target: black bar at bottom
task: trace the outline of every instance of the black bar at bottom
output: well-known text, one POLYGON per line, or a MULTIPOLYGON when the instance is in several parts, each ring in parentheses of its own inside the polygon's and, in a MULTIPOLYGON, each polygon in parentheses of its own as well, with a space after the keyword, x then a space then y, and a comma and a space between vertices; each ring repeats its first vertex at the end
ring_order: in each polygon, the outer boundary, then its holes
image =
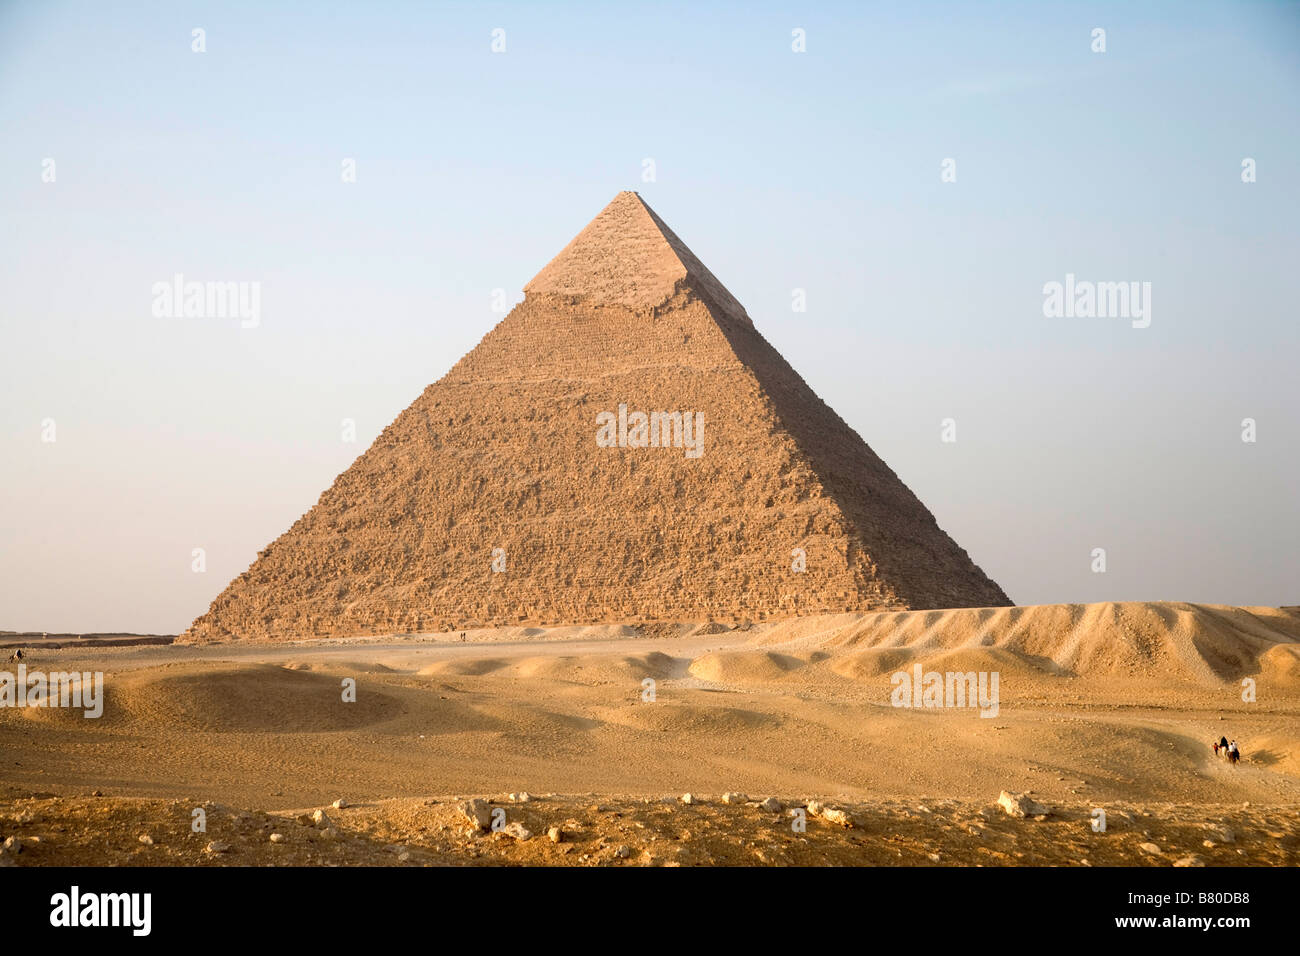
POLYGON ((1150 869, 927 868, 923 869, 656 869, 620 868, 308 868, 5 868, 0 874, 7 937, 25 941, 76 934, 84 940, 241 942, 283 939, 296 945, 381 942, 387 929, 451 941, 466 932, 487 932, 493 942, 514 934, 533 945, 552 939, 672 941, 681 930, 693 939, 764 940, 784 924, 790 931, 813 938, 848 932, 874 944, 887 941, 940 944, 1124 938, 1184 940, 1193 935, 1228 943, 1291 927, 1300 885, 1300 871, 1294 868, 1150 869), (86 921, 114 922, 117 926, 71 926, 86 921))

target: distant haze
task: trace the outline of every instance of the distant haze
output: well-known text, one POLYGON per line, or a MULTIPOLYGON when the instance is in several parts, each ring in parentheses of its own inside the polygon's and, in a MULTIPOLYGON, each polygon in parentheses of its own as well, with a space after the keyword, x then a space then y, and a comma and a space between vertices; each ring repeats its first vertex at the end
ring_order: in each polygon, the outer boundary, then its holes
POLYGON ((301 514, 405 407, 498 323, 529 281, 619 189, 638 190, 743 305, 759 330, 921 499, 942 526, 1018 604, 1162 599, 1264 606, 1300 602, 1300 423, 1296 266, 1300 258, 1300 11, 1286 4, 1165 4, 824 6, 815 14, 733 6, 511 6, 158 4, 9 3, 0 17, 0 629, 179 632, 301 514), (1046 284, 1138 283, 1147 317, 1044 314, 1046 284), (235 285, 220 314, 188 318, 157 289, 183 279, 235 285), (1093 549, 1106 549, 1106 573, 1093 572, 1093 549), (806 53, 791 50, 794 29, 806 31, 806 53), (1096 27, 1106 29, 1106 52, 1092 52, 1096 27))

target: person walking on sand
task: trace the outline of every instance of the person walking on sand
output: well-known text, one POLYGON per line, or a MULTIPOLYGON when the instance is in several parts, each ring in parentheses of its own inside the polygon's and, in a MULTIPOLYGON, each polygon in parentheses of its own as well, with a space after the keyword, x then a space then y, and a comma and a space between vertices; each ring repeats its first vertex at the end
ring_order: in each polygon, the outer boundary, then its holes
POLYGON ((1229 756, 1230 762, 1234 764, 1238 762, 1240 758, 1240 753, 1235 738, 1229 745, 1229 756))

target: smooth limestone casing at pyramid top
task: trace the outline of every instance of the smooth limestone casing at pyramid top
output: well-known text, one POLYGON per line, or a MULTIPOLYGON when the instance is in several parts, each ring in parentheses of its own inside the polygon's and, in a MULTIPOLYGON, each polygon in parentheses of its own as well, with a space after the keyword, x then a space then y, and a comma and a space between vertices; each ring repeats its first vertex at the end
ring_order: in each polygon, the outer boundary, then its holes
POLYGON ((1005 606, 1011 601, 939 527, 922 503, 756 331, 745 310, 634 192, 620 193, 525 289, 526 297, 441 379, 426 389, 330 487, 314 506, 223 591, 182 640, 279 639, 456 630, 479 626, 696 621, 740 622, 827 611, 1005 606), (693 458, 677 447, 600 447, 597 417, 622 405, 633 411, 695 412, 703 417, 701 455, 693 458), (806 571, 793 571, 795 548, 806 552, 806 571))

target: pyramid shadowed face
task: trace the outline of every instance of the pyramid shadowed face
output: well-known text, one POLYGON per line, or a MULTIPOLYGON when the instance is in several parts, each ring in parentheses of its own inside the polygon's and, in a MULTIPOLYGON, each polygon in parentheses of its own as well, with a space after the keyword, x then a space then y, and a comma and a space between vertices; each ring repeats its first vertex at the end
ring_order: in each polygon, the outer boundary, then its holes
POLYGON ((525 288, 525 298, 440 380, 428 387, 286 533, 224 591, 183 637, 187 640, 275 639, 460 630, 483 626, 714 620, 724 623, 853 610, 1003 606, 1012 602, 940 528, 921 502, 758 333, 743 306, 634 192, 619 193, 525 288))

